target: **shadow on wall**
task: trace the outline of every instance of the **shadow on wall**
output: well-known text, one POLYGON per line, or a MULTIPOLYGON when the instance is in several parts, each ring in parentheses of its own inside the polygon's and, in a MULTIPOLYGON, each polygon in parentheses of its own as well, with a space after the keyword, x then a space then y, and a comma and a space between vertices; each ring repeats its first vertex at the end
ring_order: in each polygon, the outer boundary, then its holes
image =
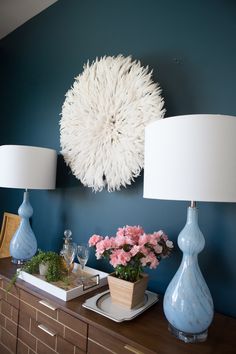
POLYGON ((167 53, 165 55, 158 53, 158 55, 146 56, 142 59, 142 63, 145 67, 147 65, 151 68, 153 68, 153 80, 160 85, 165 103, 166 112, 165 117, 167 117, 198 112, 199 114, 199 104, 195 103, 199 94, 194 91, 194 81, 193 77, 186 74, 195 72, 196 68, 192 67, 189 61, 181 55, 173 53, 167 53), (156 58, 158 58, 158 62, 156 62, 156 58))
MULTIPOLYGON (((88 188, 89 187, 84 187, 80 180, 75 177, 72 172, 69 166, 67 166, 62 155, 58 155, 57 164, 56 189, 62 189, 66 188, 75 187, 83 189, 83 194, 88 188)), ((143 182, 143 169, 142 169, 138 177, 134 178, 134 179, 129 186, 128 184, 125 189, 125 187, 121 187, 121 189, 117 192, 122 193, 127 193, 127 188, 129 189, 129 193, 133 193, 136 194, 138 189, 142 188, 143 182)), ((103 192, 107 192, 106 188, 104 188, 103 192)), ((92 188, 89 188, 89 194, 91 189, 92 188)), ((111 194, 115 192, 110 192, 111 194)), ((96 192, 99 193, 101 192, 96 192)))
POLYGON ((56 184, 56 188, 60 188, 59 189, 63 188, 72 187, 77 187, 79 183, 80 184, 81 184, 75 177, 72 173, 71 169, 66 164, 62 155, 60 154, 58 155, 57 164, 57 169, 56 184))

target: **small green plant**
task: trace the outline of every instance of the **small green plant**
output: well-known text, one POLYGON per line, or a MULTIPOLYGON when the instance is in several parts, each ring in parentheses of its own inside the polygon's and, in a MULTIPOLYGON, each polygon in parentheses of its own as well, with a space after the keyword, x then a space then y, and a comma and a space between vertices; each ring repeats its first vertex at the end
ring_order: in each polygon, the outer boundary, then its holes
POLYGON ((39 266, 41 263, 46 264, 48 264, 48 268, 46 273, 45 276, 46 281, 51 282, 55 282, 60 280, 64 280, 65 276, 65 268, 63 264, 63 260, 61 256, 58 254, 54 252, 50 251, 43 251, 39 250, 37 254, 34 256, 21 267, 21 269, 16 272, 9 283, 6 291, 10 291, 12 287, 15 283, 18 277, 20 271, 24 271, 30 274, 39 274, 39 266))
POLYGON ((21 270, 31 274, 38 274, 39 272, 39 266, 41 263, 46 264, 48 264, 48 268, 46 273, 45 275, 45 279, 49 282, 54 282, 62 279, 63 277, 63 261, 61 257, 61 256, 54 252, 50 251, 43 251, 39 250, 37 254, 24 264, 21 270))

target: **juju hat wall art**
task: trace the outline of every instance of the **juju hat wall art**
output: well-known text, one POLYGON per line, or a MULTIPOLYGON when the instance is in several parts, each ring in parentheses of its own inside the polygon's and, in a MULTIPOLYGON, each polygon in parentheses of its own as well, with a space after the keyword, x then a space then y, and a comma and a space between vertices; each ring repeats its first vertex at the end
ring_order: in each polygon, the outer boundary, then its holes
POLYGON ((115 57, 106 56, 84 65, 83 72, 76 77, 72 87, 67 93, 62 109, 60 124, 60 134, 61 152, 67 165, 71 168, 73 174, 86 186, 90 187, 95 191, 101 191, 104 187, 109 191, 119 190, 123 186, 128 186, 139 175, 144 163, 144 128, 149 122, 163 118, 165 112, 163 99, 160 94, 161 90, 158 84, 152 81, 152 73, 148 67, 142 67, 140 61, 133 61, 131 56, 125 57, 120 55, 115 57))

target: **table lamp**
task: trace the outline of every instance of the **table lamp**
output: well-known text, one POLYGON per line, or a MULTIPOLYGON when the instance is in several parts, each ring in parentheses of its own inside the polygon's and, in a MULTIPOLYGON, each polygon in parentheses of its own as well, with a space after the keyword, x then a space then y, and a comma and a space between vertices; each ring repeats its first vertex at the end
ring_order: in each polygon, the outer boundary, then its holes
POLYGON ((207 339, 207 331, 213 319, 213 301, 209 290, 198 265, 198 254, 203 250, 205 243, 204 237, 198 226, 198 211, 196 207, 196 201, 218 202, 236 202, 236 117, 230 116, 201 114, 203 115, 190 115, 167 118, 149 124, 145 130, 144 194, 144 198, 175 200, 188 200, 192 202, 188 209, 186 225, 178 237, 178 245, 184 254, 180 266, 166 290, 163 303, 165 315, 169 323, 169 330, 178 338, 186 342, 200 342, 207 339))
POLYGON ((13 263, 21 264, 33 257, 37 250, 37 241, 33 231, 30 225, 29 219, 34 213, 29 201, 29 194, 28 189, 55 189, 56 172, 57 154, 55 150, 45 148, 16 145, 2 145, 0 148, 0 164, 1 168, 0 173, 0 187, 15 188, 25 189, 23 201, 18 210, 21 220, 19 227, 13 236, 10 243, 10 253, 13 263))

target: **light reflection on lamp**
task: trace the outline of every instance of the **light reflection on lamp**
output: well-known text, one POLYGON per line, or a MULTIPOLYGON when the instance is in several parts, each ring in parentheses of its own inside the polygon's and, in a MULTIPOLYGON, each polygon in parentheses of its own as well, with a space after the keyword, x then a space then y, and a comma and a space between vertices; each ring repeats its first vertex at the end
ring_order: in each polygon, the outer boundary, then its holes
POLYGON ((219 115, 201 115, 178 116, 159 120, 148 125, 145 130, 144 194, 144 198, 176 200, 190 200, 192 205, 188 208, 187 223, 179 235, 178 244, 183 253, 182 263, 167 289, 164 298, 164 311, 169 324, 169 328, 174 335, 185 342, 199 342, 207 339, 207 331, 213 319, 213 300, 200 270, 197 257, 204 247, 205 241, 198 225, 198 212, 196 206, 196 201, 222 202, 236 202, 236 117, 219 115))
POLYGON ((21 264, 33 257, 37 250, 37 241, 33 231, 30 225, 29 219, 34 213, 29 201, 29 194, 28 189, 55 189, 56 172, 57 154, 55 150, 38 147, 15 145, 2 145, 0 148, 0 187, 15 188, 25 189, 23 202, 18 210, 21 220, 20 224, 10 243, 10 253, 12 257, 12 262, 19 264, 21 264))

